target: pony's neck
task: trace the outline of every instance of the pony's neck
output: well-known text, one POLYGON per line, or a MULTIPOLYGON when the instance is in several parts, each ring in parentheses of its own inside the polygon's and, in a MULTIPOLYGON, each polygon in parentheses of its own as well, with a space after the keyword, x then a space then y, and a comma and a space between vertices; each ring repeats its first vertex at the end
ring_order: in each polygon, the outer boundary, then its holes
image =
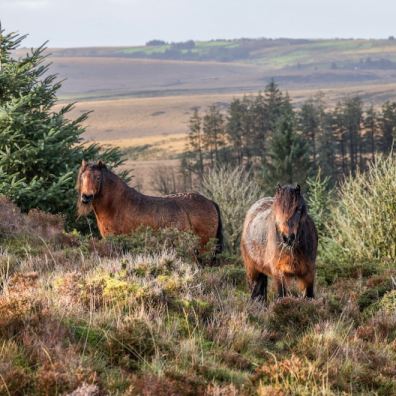
POLYGON ((113 215, 115 211, 119 211, 123 206, 121 203, 126 200, 130 202, 139 199, 141 194, 136 190, 130 187, 121 179, 116 175, 108 170, 104 170, 102 176, 101 191, 95 199, 93 205, 95 212, 97 216, 104 212, 109 212, 113 215))

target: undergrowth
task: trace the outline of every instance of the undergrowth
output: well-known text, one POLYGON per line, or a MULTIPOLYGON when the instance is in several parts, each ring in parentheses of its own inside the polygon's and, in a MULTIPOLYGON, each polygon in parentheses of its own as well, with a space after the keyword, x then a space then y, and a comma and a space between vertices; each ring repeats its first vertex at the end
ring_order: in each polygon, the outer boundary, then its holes
MULTIPOLYGON (((283 299, 277 300, 275 291, 270 288, 268 305, 251 301, 244 270, 236 253, 223 255, 214 266, 210 255, 198 256, 198 241, 193 235, 172 230, 154 231, 142 228, 131 236, 111 238, 104 240, 63 231, 63 218, 36 211, 26 215, 4 198, 0 202, 0 395, 13 395, 350 395, 354 394, 385 395, 396 394, 396 275, 394 249, 394 186, 394 162, 390 159, 381 159, 369 169, 368 183, 362 174, 344 183, 334 203, 328 207, 325 188, 317 189, 315 211, 328 220, 322 224, 315 300, 306 300, 295 292, 283 299)), ((238 235, 234 228, 229 230, 228 238, 238 235)))

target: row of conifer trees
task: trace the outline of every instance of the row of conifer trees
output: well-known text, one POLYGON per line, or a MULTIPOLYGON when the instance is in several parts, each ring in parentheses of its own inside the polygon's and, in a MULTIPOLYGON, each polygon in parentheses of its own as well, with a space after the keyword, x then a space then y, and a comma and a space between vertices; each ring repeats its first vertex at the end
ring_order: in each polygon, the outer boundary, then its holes
POLYGON ((334 183, 345 175, 366 169, 369 161, 375 159, 376 153, 390 153, 396 133, 396 102, 386 102, 379 108, 364 104, 360 97, 347 97, 332 107, 326 104, 324 96, 320 93, 304 102, 300 107, 293 106, 287 93, 283 93, 273 80, 261 93, 241 98, 235 98, 227 108, 221 108, 217 105, 212 105, 203 112, 196 108, 190 118, 188 140, 188 147, 182 158, 182 167, 186 174, 186 180, 200 180, 209 169, 225 164, 232 166, 241 165, 247 168, 254 168, 264 186, 270 186, 278 182, 283 183, 304 182, 308 176, 315 175, 320 168, 323 177, 327 177, 334 183))

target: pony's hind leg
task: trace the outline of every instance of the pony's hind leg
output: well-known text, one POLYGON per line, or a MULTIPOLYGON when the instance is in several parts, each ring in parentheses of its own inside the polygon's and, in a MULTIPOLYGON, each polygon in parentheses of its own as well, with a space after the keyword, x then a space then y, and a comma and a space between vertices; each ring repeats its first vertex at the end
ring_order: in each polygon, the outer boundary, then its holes
POLYGON ((267 275, 260 273, 255 280, 253 284, 255 284, 254 285, 251 296, 252 299, 261 301, 266 302, 267 298, 267 289, 268 279, 267 275))

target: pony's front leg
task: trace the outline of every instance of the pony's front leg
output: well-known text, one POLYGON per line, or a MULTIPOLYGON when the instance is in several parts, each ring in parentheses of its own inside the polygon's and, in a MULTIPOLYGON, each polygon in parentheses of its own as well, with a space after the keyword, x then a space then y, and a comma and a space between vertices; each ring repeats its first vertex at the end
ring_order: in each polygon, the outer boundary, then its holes
POLYGON ((312 283, 306 287, 305 292, 305 297, 308 298, 314 298, 314 284, 312 283))
POLYGON ((277 288, 278 294, 278 298, 282 298, 286 296, 287 292, 287 287, 286 280, 284 276, 278 276, 280 277, 276 277, 275 280, 277 288))
POLYGON ((304 297, 307 298, 314 298, 314 274, 308 273, 305 277, 298 279, 298 284, 299 282, 300 289, 304 291, 304 297))
POLYGON ((251 297, 254 301, 256 299, 260 301, 266 302, 267 300, 267 290, 268 278, 266 274, 260 273, 255 280, 253 284, 254 286, 252 292, 251 297))

